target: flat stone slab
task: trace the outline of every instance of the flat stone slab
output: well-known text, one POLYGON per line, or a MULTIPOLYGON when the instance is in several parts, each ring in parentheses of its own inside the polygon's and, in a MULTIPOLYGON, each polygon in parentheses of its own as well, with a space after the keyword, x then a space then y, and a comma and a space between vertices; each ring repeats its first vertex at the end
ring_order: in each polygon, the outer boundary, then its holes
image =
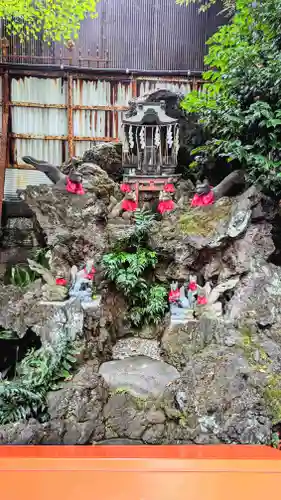
POLYGON ((157 397, 162 394, 168 384, 180 377, 178 370, 170 365, 162 361, 152 359, 146 356, 132 356, 121 360, 116 360, 103 363, 100 367, 99 372, 104 378, 111 389, 115 390, 120 389, 126 390, 136 396, 150 396, 157 397))
POLYGON ((83 310, 88 312, 89 314, 91 311, 95 312, 99 307, 100 309, 101 301, 101 296, 97 296, 96 298, 89 301, 83 301, 81 302, 81 306, 83 310))
POLYGON ((150 340, 133 337, 131 338, 126 338, 118 340, 113 348, 113 356, 112 356, 114 360, 120 359, 124 359, 131 356, 137 356, 142 355, 147 356, 153 359, 161 360, 160 348, 159 344, 157 340, 150 340))

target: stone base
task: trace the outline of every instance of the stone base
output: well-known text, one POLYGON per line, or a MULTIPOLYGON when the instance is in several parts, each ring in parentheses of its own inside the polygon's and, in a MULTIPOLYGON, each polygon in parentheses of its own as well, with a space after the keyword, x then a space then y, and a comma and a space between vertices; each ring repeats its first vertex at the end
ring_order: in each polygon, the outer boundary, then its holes
POLYGON ((82 301, 81 304, 83 311, 87 311, 87 313, 95 312, 96 310, 100 308, 101 300, 101 296, 98 296, 98 297, 89 301, 82 301))
POLYGON ((186 324, 194 320, 193 310, 189 309, 187 309, 181 308, 183 309, 176 308, 175 311, 171 312, 171 318, 170 323, 171 325, 175 325, 186 324))
POLYGON ((40 337, 43 344, 46 343, 55 344, 62 330, 67 330, 69 340, 74 341, 76 337, 82 336, 83 332, 83 324, 84 316, 80 301, 75 298, 71 298, 65 301, 58 301, 54 302, 48 301, 40 301, 39 305, 43 310, 45 308, 42 324, 36 324, 36 332, 40 337))

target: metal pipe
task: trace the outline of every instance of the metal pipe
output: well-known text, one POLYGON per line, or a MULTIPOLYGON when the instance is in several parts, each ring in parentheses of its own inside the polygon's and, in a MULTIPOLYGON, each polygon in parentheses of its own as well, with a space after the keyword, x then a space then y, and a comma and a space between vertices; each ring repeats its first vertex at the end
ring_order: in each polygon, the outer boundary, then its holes
POLYGON ((157 77, 164 76, 183 76, 190 77, 194 76, 201 77, 203 71, 193 70, 145 70, 137 69, 97 68, 92 68, 72 66, 68 66, 60 65, 62 66, 38 64, 30 65, 26 64, 8 63, 0 63, 0 68, 3 68, 11 70, 16 70, 32 72, 33 71, 40 71, 51 72, 53 71, 76 72, 87 74, 109 74, 137 76, 153 76, 157 77))

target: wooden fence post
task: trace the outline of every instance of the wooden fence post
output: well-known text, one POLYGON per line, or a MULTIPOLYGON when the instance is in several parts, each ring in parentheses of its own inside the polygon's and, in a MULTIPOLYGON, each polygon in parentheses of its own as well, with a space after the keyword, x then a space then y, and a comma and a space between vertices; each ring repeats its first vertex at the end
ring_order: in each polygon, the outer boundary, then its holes
POLYGON ((67 105, 68 127, 68 155, 70 158, 74 156, 73 137, 73 79, 72 75, 68 73, 67 78, 67 105))
POLYGON ((137 97, 137 78, 132 75, 132 97, 135 98, 137 97))
POLYGON ((2 130, 0 136, 0 226, 1 224, 2 207, 4 196, 5 171, 8 164, 8 131, 9 109, 9 76, 8 71, 5 71, 3 76, 2 83, 2 130))

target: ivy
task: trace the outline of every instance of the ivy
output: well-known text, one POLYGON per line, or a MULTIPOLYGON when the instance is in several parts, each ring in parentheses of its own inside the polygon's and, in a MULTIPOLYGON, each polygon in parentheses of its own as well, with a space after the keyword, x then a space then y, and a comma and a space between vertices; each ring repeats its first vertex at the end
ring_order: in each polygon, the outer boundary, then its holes
POLYGON ((19 36, 22 42, 31 38, 37 39, 42 34, 43 41, 50 42, 54 41, 61 42, 62 40, 77 39, 81 21, 89 14, 92 18, 96 18, 96 7, 98 0, 81 0, 78 2, 74 0, 0 0, 0 18, 5 19, 8 32, 19 36))
POLYGON ((281 70, 281 38, 280 34, 281 12, 281 0, 260 0, 254 3, 247 0, 236 0, 236 14, 228 25, 221 27, 208 42, 209 50, 205 60, 210 69, 203 75, 206 82, 205 91, 200 93, 194 92, 186 96, 182 106, 188 113, 196 113, 208 139, 192 153, 197 156, 192 166, 200 164, 214 163, 220 158, 225 160, 225 165, 230 164, 245 169, 249 182, 257 182, 268 192, 281 196, 281 70))

